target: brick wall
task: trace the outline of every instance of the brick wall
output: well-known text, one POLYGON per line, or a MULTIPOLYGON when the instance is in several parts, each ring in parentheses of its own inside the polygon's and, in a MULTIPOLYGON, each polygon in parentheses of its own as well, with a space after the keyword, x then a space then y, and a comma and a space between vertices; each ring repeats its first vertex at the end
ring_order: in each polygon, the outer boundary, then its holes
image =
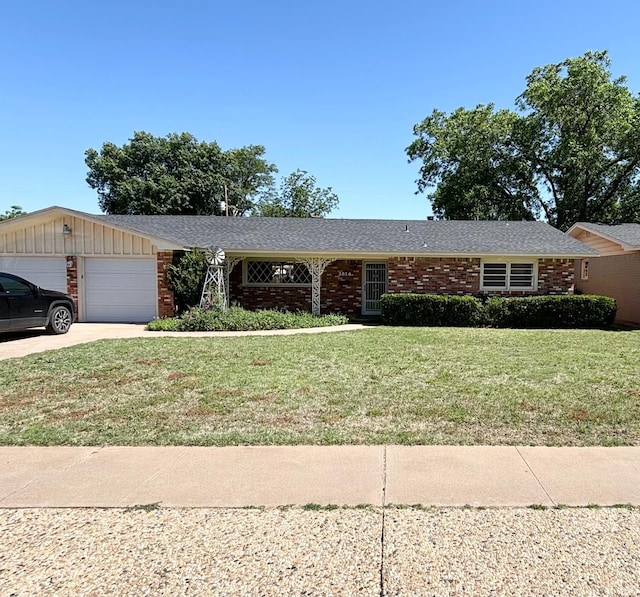
POLYGON ((340 313, 352 317, 359 316, 361 312, 362 298, 362 260, 338 260, 327 266, 322 277, 321 302, 321 313, 340 313))
POLYGON ((538 266, 538 294, 565 294, 572 293, 574 288, 575 272, 574 259, 539 259, 538 266))
POLYGON ((65 256, 66 265, 67 294, 71 295, 75 304, 76 316, 78 315, 78 307, 79 303, 78 292, 78 256, 65 256))
POLYGON ((165 317, 175 315, 175 306, 173 293, 169 288, 167 283, 165 270, 167 265, 171 264, 173 259, 173 251, 158 251, 156 256, 157 264, 157 285, 158 307, 158 317, 165 317))
POLYGON ((480 258, 443 258, 401 257, 388 259, 388 293, 426 293, 449 294, 475 294, 479 293, 480 273, 480 258))
POLYGON ((389 281, 388 292, 393 293, 404 293, 472 294, 513 295, 552 294, 566 294, 573 291, 574 277, 574 264, 572 259, 538 259, 538 291, 480 291, 481 258, 419 258, 405 257, 389 259, 388 266, 389 281))
MULTIPOLYGON (((311 286, 306 287, 286 286, 246 286, 242 284, 243 263, 238 263, 230 275, 230 297, 232 303, 236 303, 249 310, 266 309, 286 309, 292 311, 311 311, 311 286)), ((362 262, 358 260, 339 260, 328 265, 322 277, 321 300, 321 313, 340 313, 350 316, 359 315, 361 310, 362 280, 362 262)))
MULTIPOLYGON (((428 293, 470 295, 489 294, 512 295, 543 294, 564 294, 572 292, 574 279, 573 260, 538 259, 538 291, 480 291, 481 258, 459 258, 399 257, 388 259, 388 293, 428 293)), ((361 315, 363 274, 362 260, 338 260, 327 266, 322 278, 321 313, 341 313, 352 317, 361 315)), ((230 277, 230 289, 231 301, 251 310, 272 308, 307 311, 311 310, 311 287, 246 286, 242 284, 243 264, 239 263, 234 269, 230 277)))

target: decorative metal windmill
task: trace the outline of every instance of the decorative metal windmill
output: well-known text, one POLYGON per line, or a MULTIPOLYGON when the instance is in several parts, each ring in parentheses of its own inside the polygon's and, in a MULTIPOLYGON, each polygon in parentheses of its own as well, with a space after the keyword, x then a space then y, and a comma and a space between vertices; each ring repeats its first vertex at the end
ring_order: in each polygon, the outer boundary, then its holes
POLYGON ((225 252, 219 247, 208 248, 205 252, 205 258, 208 264, 208 268, 201 296, 200 307, 206 309, 215 306, 224 309, 227 307, 225 284, 225 277, 223 271, 223 263, 225 259, 225 252))

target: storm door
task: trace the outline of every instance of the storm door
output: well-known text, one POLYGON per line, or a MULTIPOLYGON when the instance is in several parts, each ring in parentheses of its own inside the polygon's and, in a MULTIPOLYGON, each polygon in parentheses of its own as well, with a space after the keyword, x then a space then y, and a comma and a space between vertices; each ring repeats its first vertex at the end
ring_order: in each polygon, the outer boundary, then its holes
POLYGON ((380 313, 380 298, 387 290, 387 262, 364 262, 364 269, 363 302, 362 313, 365 315, 374 315, 380 313))

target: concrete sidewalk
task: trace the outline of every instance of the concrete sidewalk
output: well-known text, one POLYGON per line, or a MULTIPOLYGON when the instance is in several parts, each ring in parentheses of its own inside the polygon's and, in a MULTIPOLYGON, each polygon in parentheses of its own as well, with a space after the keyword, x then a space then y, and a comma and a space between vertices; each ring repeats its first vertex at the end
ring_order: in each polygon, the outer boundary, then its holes
POLYGON ((49 447, 0 447, 0 507, 118 507, 157 503, 167 506, 204 507, 228 507, 320 504, 359 505, 419 504, 441 506, 471 506, 589 505, 640 504, 640 447, 594 448, 547 447, 369 446, 287 446, 281 447, 49 447))

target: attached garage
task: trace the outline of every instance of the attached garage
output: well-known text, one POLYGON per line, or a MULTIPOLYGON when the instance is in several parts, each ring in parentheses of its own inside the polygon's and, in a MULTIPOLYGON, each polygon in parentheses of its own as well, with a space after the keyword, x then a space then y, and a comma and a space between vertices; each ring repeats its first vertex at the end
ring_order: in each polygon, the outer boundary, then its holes
POLYGON ((21 277, 45 289, 67 292, 66 263, 64 257, 29 257, 25 256, 15 257, 0 256, 0 271, 10 273, 21 277))
POLYGON ((84 258, 84 320, 88 322, 147 322, 157 317, 157 278, 155 258, 127 259, 105 258, 84 258))
POLYGON ((152 232, 137 230, 136 219, 94 215, 58 207, 53 207, 0 222, 0 270, 18 275, 44 288, 61 291, 71 295, 76 304, 79 322, 144 322, 174 313, 174 299, 163 275, 158 275, 172 262, 174 251, 181 251, 189 248, 152 232))

